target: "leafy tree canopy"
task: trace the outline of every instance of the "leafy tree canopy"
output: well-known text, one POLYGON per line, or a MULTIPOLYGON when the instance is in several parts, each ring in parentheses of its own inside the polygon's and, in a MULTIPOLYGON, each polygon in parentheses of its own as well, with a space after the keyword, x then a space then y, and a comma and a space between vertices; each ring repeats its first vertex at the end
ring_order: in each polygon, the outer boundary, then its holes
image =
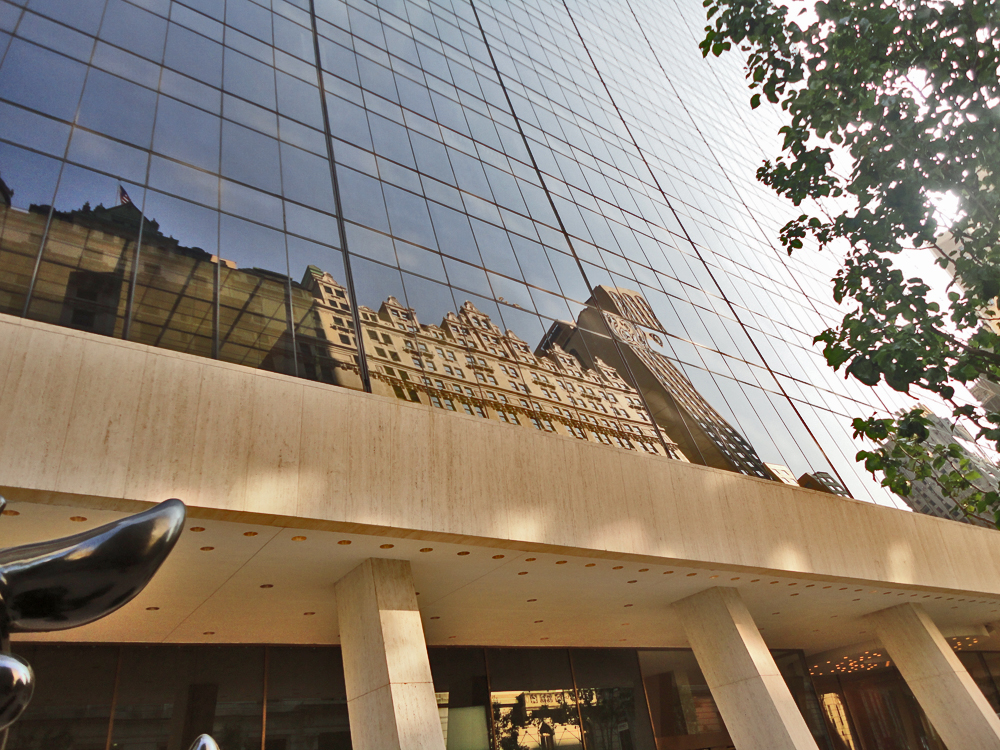
MULTIPOLYGON (((903 393, 916 386, 937 394, 952 406, 955 419, 971 419, 982 437, 1000 448, 1000 413, 955 401, 955 383, 970 384, 981 377, 1000 382, 1000 338, 995 305, 1000 289, 1000 199, 997 182, 1000 165, 1000 5, 994 0, 833 0, 817 2, 801 24, 770 0, 705 0, 709 21, 701 52, 718 56, 735 46, 745 53, 753 108, 765 98, 787 112, 782 154, 758 168, 757 178, 805 211, 781 229, 781 242, 790 254, 812 236, 821 248, 834 243, 847 244, 846 260, 833 282, 834 298, 848 310, 840 324, 816 336, 830 365, 870 386, 883 381, 903 393), (945 308, 928 299, 929 288, 921 278, 906 278, 893 261, 897 254, 923 245, 939 249, 939 263, 955 276, 945 308), (946 192, 958 198, 960 213, 945 241, 936 218, 935 198, 946 192), (853 158, 850 174, 834 169, 834 147, 853 158)), ((883 485, 906 496, 913 478, 933 478, 969 512, 989 512, 1000 522, 1000 493, 972 485, 978 477, 953 445, 928 445, 928 419, 917 408, 891 419, 855 418, 855 433, 883 446, 857 455, 869 471, 883 473, 883 485)))

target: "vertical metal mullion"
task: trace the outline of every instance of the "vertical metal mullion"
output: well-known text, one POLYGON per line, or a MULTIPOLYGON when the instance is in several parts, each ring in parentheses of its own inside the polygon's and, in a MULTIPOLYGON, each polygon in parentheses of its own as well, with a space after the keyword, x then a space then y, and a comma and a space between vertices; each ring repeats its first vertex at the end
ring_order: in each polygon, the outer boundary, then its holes
POLYGON ((269 660, 270 646, 265 644, 264 649, 263 674, 262 713, 262 730, 260 750, 265 750, 267 730, 267 707, 268 693, 269 671, 269 660))
POLYGON ((327 152, 333 191, 337 223, 345 274, 345 285, 348 290, 357 347, 357 360, 360 376, 365 392, 371 393, 372 389, 370 375, 364 347, 357 294, 351 265, 340 189, 333 144, 333 139, 326 97, 325 83, 321 63, 317 18, 315 8, 315 0, 309 0, 309 8, 317 79, 327 152))
MULTIPOLYGON (((580 701, 574 665, 573 654, 572 650, 567 648, 566 650, 570 668, 574 699, 576 704, 576 711, 579 721, 579 725, 581 733, 581 745, 583 750, 587 750, 587 743, 585 735, 585 729, 582 717, 582 712, 580 708, 580 701)), ((596 700, 596 691, 595 693, 595 702, 596 700)))
POLYGON ((493 710, 492 689, 490 670, 490 664, 487 647, 483 647, 482 651, 484 660, 487 684, 487 713, 489 722, 490 742, 492 748, 498 748, 498 741, 493 710))
POLYGON ((120 674, 123 660, 123 646, 119 644, 113 687, 105 750, 111 750, 113 738, 114 722, 118 699, 120 674))
MULTIPOLYGON (((89 79, 89 75, 97 45, 99 36, 107 10, 107 0, 105 0, 97 32, 95 33, 86 72, 71 126, 71 130, 60 162, 56 183, 53 189, 52 200, 46 220, 25 300, 21 317, 27 318, 31 300, 33 296, 38 274, 47 242, 52 220, 55 210, 54 206, 65 167, 70 145, 76 129, 76 122, 82 101, 83 94, 89 79)), ((24 14, 24 10, 18 20, 18 26, 24 14)))

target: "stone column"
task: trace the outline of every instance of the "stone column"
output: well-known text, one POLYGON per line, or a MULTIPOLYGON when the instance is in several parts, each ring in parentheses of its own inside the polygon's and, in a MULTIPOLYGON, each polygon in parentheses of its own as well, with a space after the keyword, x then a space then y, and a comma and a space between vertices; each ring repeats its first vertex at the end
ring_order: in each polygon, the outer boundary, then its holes
POLYGON ((981 691, 920 604, 906 603, 867 616, 874 625, 880 640, 924 711, 949 750, 1000 750, 1000 722, 981 691))
POLYGON ((717 586, 677 602, 672 606, 681 621, 690 644, 734 744, 740 750, 818 750, 815 741, 737 589, 717 586))
POLYGON ((338 581, 335 586, 352 743, 355 750, 444 750, 444 743, 420 616, 408 561, 372 558, 366 561, 338 581))

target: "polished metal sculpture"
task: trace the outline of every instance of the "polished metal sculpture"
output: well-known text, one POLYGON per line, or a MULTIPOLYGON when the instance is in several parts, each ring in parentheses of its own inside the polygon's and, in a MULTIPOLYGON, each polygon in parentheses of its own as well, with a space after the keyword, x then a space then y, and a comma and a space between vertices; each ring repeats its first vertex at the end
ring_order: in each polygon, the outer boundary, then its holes
POLYGON ((219 746, 211 736, 207 734, 200 734, 194 741, 188 750, 220 750, 219 746))
MULTIPOLYGON (((123 606, 141 592, 172 550, 183 529, 186 508, 180 500, 170 499, 151 509, 70 537, 0 550, 0 750, 6 743, 7 728, 17 719, 30 700, 33 688, 33 676, 29 664, 9 653, 9 634, 14 633, 55 631, 76 627, 98 620, 123 606)), ((0 513, 7 502, 0 496, 0 513)), ((213 747, 206 746, 203 750, 219 750, 212 740, 213 747)))
POLYGON ((30 666, 19 657, 12 654, 0 654, 0 731, 6 732, 6 727, 13 723, 21 714, 30 702, 34 690, 33 673, 30 666))

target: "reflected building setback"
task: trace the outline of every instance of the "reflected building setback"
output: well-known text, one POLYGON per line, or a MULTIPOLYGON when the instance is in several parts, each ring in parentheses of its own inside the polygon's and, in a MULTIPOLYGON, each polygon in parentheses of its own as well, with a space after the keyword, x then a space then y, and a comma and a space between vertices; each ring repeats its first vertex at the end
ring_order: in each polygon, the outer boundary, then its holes
POLYGON ((688 460, 674 442, 661 443, 638 394, 615 369, 598 359, 587 367, 558 347, 534 355, 530 346, 510 330, 503 330, 467 300, 457 313, 449 312, 439 325, 419 323, 416 310, 405 307, 392 296, 377 311, 360 305, 359 311, 366 336, 364 345, 378 392, 452 411, 546 432, 684 460, 688 460))

